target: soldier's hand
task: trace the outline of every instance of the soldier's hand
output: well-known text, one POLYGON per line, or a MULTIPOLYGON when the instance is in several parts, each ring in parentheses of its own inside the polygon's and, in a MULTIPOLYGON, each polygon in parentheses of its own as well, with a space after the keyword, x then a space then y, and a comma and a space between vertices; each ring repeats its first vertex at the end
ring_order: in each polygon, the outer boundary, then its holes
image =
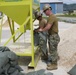
POLYGON ((35 29, 34 32, 38 32, 38 29, 35 29))
POLYGON ((40 28, 38 31, 42 32, 44 30, 40 28))

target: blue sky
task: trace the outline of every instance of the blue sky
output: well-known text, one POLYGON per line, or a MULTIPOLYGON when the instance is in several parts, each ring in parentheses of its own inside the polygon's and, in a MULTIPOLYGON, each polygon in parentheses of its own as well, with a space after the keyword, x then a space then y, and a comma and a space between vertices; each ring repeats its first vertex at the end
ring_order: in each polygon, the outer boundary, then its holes
POLYGON ((63 3, 69 4, 76 3, 76 0, 60 0, 64 2, 63 3))

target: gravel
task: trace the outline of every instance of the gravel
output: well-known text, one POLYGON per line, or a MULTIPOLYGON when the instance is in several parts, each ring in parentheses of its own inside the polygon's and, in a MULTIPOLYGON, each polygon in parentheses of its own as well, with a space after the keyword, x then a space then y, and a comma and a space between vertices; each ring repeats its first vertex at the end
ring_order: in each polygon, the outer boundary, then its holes
POLYGON ((74 25, 74 26, 65 31, 60 34, 60 36, 61 40, 59 44, 58 49, 59 53, 58 51, 60 57, 59 64, 61 66, 65 67, 65 68, 67 71, 71 69, 76 63, 76 25, 74 25))

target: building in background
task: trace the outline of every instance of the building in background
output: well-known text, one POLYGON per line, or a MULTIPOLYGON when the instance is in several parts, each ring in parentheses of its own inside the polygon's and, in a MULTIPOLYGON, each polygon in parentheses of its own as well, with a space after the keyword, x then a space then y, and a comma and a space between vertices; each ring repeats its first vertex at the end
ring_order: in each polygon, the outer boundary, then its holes
POLYGON ((63 13, 63 2, 58 0, 40 0, 40 9, 42 12, 42 9, 45 3, 46 4, 50 4, 52 8, 52 11, 54 14, 63 13))

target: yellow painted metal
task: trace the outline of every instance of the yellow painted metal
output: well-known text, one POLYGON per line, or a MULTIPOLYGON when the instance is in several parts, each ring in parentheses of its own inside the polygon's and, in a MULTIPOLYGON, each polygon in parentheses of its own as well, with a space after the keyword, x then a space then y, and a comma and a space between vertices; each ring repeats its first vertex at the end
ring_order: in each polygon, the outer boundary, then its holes
MULTIPOLYGON (((29 1, 24 2, 24 1, 20 2, 10 2, 12 3, 8 2, 3 2, 5 3, 0 2, 0 11, 4 12, 4 14, 5 14, 9 17, 14 21, 20 25, 22 25, 25 21, 29 15, 29 10, 30 12, 29 7, 29 1), (22 19, 21 20, 21 18, 22 18, 22 19)), ((24 32, 24 27, 19 31, 24 32)))
MULTIPOLYGON (((31 39, 30 37, 31 41, 31 50, 28 52, 29 51, 22 53, 17 52, 19 53, 15 53, 20 56, 31 56, 32 60, 31 61, 30 66, 35 67, 37 62, 37 60, 35 64, 35 51, 39 48, 35 48, 34 45, 33 30, 33 17, 34 19, 33 15, 33 11, 37 9, 39 9, 39 0, 0 0, 0 11, 1 11, 5 14, 11 19, 12 19, 12 25, 10 29, 11 29, 12 36, 7 40, 9 41, 5 41, 7 42, 3 45, 6 46, 13 38, 15 42, 23 33, 26 33, 24 32, 28 29, 30 29, 31 35, 31 39), (18 28, 15 32, 14 27, 14 20, 18 25, 19 23, 19 30, 18 28), (15 39, 15 35, 20 31, 22 33, 18 36, 19 37, 15 39)), ((9 24, 10 26, 10 21, 8 18, 9 24)))
MULTIPOLYGON (((24 53, 18 52, 15 53, 19 56, 32 56, 32 50, 30 51, 31 50, 26 50, 26 48, 24 53)), ((34 46, 34 53, 38 50, 38 46, 34 46)))
POLYGON ((34 59, 34 43, 33 30, 33 25, 32 27, 33 24, 33 20, 32 22, 33 17, 32 13, 33 15, 32 11, 31 6, 32 8, 32 3, 30 3, 30 22, 31 34, 31 40, 32 52, 32 61, 31 65, 35 66, 34 59))
POLYGON ((9 43, 11 39, 15 36, 24 25, 27 24, 28 20, 29 22, 30 17, 28 17, 26 21, 25 21, 23 25, 19 26, 21 27, 15 31, 15 32, 9 39, 4 45, 5 46, 9 43))
MULTIPOLYGON (((15 32, 14 25, 14 21, 12 19, 12 24, 11 24, 9 16, 8 18, 7 16, 8 20, 8 21, 10 29, 12 36, 15 32)), ((13 42, 15 42, 15 35, 13 38, 13 42)))
POLYGON ((2 17, 0 20, 1 20, 0 29, 0 44, 1 42, 2 32, 2 28, 3 18, 3 14, 2 17))
MULTIPOLYGON (((12 19, 12 35, 15 33, 14 22, 12 19)), ((13 42, 15 42, 15 35, 13 38, 13 42)))

